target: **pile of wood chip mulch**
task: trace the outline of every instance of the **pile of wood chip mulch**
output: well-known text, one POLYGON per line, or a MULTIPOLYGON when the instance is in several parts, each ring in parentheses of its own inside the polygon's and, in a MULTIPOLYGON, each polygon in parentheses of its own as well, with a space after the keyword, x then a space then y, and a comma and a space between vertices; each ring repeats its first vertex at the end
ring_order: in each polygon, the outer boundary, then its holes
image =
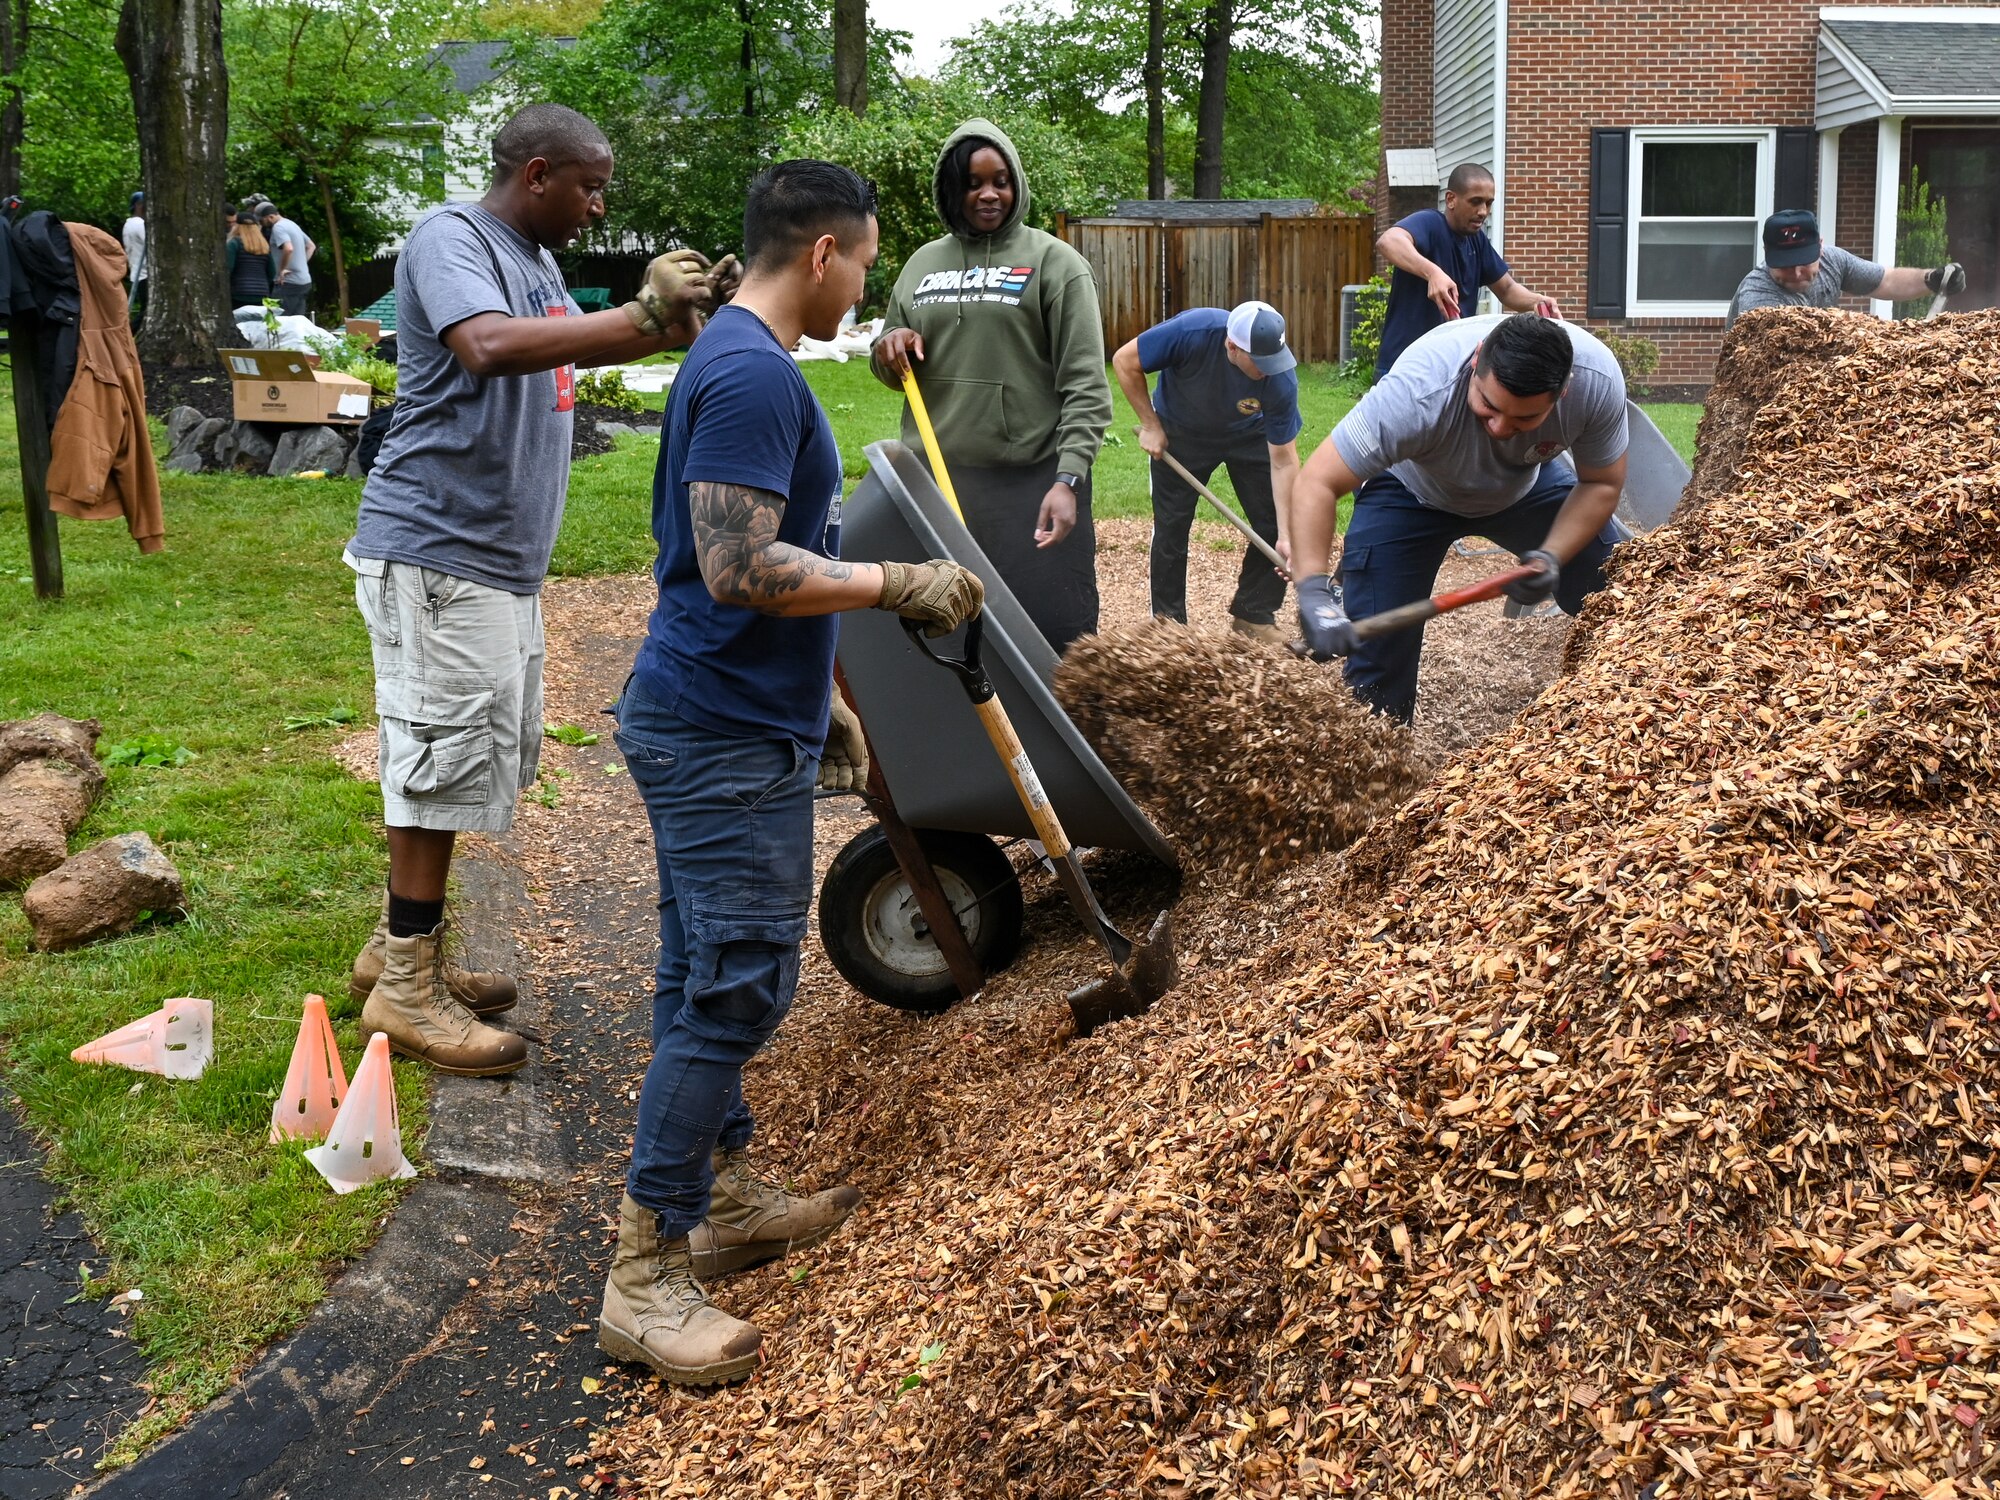
POLYGON ((760 1118, 812 1123, 814 1175, 872 1162, 869 1204, 823 1255, 724 1284, 718 1299, 767 1328, 768 1366, 747 1386, 706 1398, 671 1392, 601 1440, 603 1462, 647 1495, 941 1496, 1960 1497, 1991 1493, 2000 1468, 2000 1215, 1988 1176, 2000 1153, 2000 738, 2000 312, 1897 325, 1789 308, 1748 314, 1729 336, 1687 514, 1624 552, 1570 640, 1570 670, 1492 742, 1456 759, 1345 853, 1299 862, 1251 898, 1199 891, 1179 909, 1189 978, 1152 1013, 1061 1049, 982 998, 923 1026, 880 1018, 868 1056, 825 1055, 755 1079, 760 1118))

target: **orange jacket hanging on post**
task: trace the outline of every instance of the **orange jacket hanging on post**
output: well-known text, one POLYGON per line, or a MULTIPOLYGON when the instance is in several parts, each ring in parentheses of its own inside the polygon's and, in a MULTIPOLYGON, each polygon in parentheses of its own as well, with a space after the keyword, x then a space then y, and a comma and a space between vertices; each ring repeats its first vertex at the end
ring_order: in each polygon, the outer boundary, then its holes
POLYGON ((164 528, 160 486, 147 427, 140 360, 129 324, 124 282, 126 260, 120 243, 102 230, 72 222, 69 229, 82 306, 76 371, 55 423, 48 480, 49 503, 54 512, 80 519, 107 519, 122 515, 143 553, 162 549, 164 528))

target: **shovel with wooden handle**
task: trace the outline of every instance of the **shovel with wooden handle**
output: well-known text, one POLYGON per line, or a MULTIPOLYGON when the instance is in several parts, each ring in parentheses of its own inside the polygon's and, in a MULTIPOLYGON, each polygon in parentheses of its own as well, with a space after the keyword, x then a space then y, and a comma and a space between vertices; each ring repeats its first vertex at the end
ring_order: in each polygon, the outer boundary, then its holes
MULTIPOLYGON (((1540 570, 1532 566, 1519 566, 1499 573, 1462 588, 1427 597, 1377 614, 1350 621, 1350 629, 1355 640, 1370 640, 1418 626, 1441 614, 1499 597, 1509 585, 1535 577, 1540 570)), ((1304 656, 1309 653, 1303 641, 1292 641, 1288 647, 1295 655, 1304 656)))
MULTIPOLYGON (((1079 1034, 1086 1035, 1107 1022, 1141 1014, 1172 988, 1177 979, 1170 909, 1159 912, 1143 939, 1135 943, 1118 929, 1103 910, 980 658, 985 616, 983 612, 966 623, 964 653, 956 658, 942 653, 931 644, 917 621, 903 620, 903 628, 922 653, 957 676, 1001 762, 1071 906, 1111 959, 1113 971, 1072 991, 1067 999, 1079 1034)), ((913 373, 905 372, 903 385, 941 493, 962 521, 963 516, 913 373)))
POLYGON ((1205 483, 1199 480, 1168 451, 1163 449, 1159 457, 1171 468, 1245 537, 1250 544, 1268 559, 1281 576, 1289 581, 1292 577, 1288 566, 1277 550, 1254 530, 1248 522, 1220 500, 1205 483))

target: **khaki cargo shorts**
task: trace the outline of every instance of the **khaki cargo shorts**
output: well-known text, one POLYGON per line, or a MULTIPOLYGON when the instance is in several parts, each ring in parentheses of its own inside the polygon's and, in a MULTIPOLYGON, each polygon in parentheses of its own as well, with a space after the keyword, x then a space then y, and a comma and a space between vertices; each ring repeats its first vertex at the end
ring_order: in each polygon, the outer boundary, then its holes
POLYGON ((502 833, 511 827, 519 794, 536 781, 542 736, 544 638, 539 596, 518 595, 434 570, 342 554, 356 574, 356 599, 371 640, 376 683, 379 771, 387 826, 502 833))

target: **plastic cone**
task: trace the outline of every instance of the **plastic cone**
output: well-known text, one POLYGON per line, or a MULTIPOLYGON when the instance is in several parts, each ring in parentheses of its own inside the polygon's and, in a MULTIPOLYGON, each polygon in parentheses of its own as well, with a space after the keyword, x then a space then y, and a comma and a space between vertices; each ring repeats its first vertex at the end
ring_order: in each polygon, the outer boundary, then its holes
POLYGON ((115 1065, 183 1080, 198 1079, 213 1056, 213 1006, 210 1000, 181 996, 164 1002, 159 1010, 75 1049, 70 1056, 77 1063, 115 1065))
POLYGON ((284 1084, 274 1105, 269 1139, 273 1144, 284 1139, 319 1139, 326 1136, 349 1089, 323 997, 315 993, 305 996, 303 1015, 284 1084))
POLYGON ((338 1194, 345 1194, 378 1179, 414 1177, 416 1172, 403 1153, 387 1035, 378 1031, 372 1036, 346 1096, 334 1118, 324 1145, 308 1149, 304 1154, 338 1194))

